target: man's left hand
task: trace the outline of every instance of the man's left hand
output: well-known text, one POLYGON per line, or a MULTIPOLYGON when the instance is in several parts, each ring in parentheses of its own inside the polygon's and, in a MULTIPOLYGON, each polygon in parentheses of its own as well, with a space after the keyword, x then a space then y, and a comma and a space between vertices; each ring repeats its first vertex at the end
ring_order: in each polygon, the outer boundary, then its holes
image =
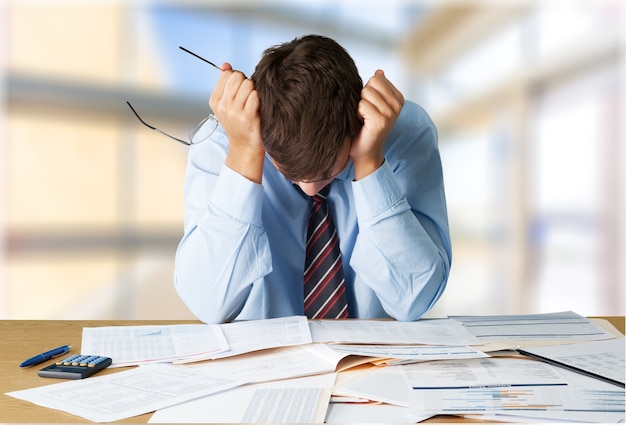
POLYGON ((369 175, 378 169, 384 161, 383 146, 385 141, 396 121, 404 104, 404 96, 385 76, 383 70, 377 70, 375 74, 367 83, 362 90, 358 110, 363 120, 364 124, 360 132, 352 142, 350 156, 354 164, 355 174, 355 180, 359 180, 369 175))

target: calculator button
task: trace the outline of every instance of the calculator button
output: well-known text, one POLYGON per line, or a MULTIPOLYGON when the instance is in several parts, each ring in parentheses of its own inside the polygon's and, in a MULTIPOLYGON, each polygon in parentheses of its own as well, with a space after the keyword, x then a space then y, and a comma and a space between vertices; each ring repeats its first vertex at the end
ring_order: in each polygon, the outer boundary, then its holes
POLYGON ((87 355, 73 355, 50 365, 40 370, 37 375, 44 377, 72 379, 82 379, 92 375, 109 366, 112 362, 110 358, 101 356, 87 355))

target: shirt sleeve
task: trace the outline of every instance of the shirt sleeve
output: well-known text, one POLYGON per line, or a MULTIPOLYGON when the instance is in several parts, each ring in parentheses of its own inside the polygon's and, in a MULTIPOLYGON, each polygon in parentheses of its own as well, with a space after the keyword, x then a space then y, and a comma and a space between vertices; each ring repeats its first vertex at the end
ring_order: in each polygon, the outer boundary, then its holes
POLYGON ((355 286, 366 285, 375 293, 387 313, 398 320, 416 320, 431 308, 443 292, 449 273, 451 261, 451 251, 441 163, 438 151, 436 128, 424 111, 415 104, 409 104, 387 142, 392 146, 385 152, 385 162, 377 171, 363 179, 353 182, 353 189, 359 232, 350 264, 355 271, 355 286))
POLYGON ((184 302, 199 319, 207 323, 218 323, 232 321, 242 309, 252 288, 253 282, 271 272, 271 256, 267 238, 262 225, 261 214, 263 191, 262 186, 248 180, 224 165, 225 153, 218 143, 209 140, 201 144, 192 146, 189 153, 185 184, 185 231, 176 253, 174 279, 176 290, 184 302))

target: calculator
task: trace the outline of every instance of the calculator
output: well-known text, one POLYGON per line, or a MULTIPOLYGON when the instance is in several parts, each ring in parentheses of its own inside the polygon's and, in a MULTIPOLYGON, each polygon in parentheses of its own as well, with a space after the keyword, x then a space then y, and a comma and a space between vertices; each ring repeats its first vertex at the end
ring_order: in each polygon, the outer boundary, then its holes
POLYGON ((112 359, 108 357, 93 355, 72 355, 39 370, 38 375, 42 377, 69 379, 81 379, 86 378, 96 373, 110 365, 112 363, 112 359))

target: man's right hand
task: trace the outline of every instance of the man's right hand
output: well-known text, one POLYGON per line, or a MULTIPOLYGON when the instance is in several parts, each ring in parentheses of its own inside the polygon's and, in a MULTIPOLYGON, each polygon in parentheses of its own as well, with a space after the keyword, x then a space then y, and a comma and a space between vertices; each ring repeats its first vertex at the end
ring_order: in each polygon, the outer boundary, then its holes
POLYGON ((230 64, 224 63, 222 67, 222 71, 211 96, 209 103, 212 110, 227 134, 229 141, 229 150, 225 163, 225 165, 252 181, 260 184, 262 180, 263 165, 265 154, 262 141, 259 112, 259 102, 257 93, 254 87, 254 83, 241 72, 233 70, 230 64))

